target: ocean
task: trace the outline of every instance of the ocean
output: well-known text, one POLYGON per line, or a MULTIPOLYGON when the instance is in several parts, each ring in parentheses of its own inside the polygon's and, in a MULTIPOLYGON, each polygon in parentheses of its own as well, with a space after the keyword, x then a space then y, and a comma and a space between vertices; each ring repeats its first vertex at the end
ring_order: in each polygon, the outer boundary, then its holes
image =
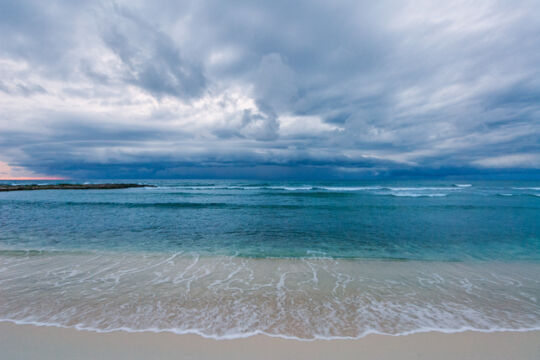
MULTIPOLYGON (((257 334, 309 340, 316 339, 356 338, 373 333, 399 335, 427 331, 457 332, 467 330, 487 331, 540 329, 540 181, 434 181, 430 180, 338 182, 308 181, 294 182, 219 180, 136 180, 156 187, 109 190, 53 190, 0 192, 0 321, 69 327, 106 332, 116 330, 191 333, 218 339, 245 337, 257 334)), ((82 180, 73 183, 106 182, 82 180)), ((5 181, 1 183, 32 183, 5 181)))

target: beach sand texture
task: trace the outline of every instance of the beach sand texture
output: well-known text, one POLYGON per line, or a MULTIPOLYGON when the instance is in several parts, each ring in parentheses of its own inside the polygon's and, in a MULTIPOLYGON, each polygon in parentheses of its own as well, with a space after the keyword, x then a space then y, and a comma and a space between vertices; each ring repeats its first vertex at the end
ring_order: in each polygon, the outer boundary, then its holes
POLYGON ((520 332, 501 332, 491 333, 469 332, 446 334, 433 332, 402 336, 370 335, 357 340, 306 341, 288 340, 260 335, 242 339, 228 340, 213 340, 194 335, 178 335, 170 333, 133 333, 121 332, 99 333, 52 327, 39 327, 31 325, 18 325, 2 322, 0 326, 0 358, 5 360, 20 359, 93 359, 260 359, 377 359, 381 360, 390 359, 480 359, 493 360, 502 359, 536 360, 540 359, 540 331, 520 332))

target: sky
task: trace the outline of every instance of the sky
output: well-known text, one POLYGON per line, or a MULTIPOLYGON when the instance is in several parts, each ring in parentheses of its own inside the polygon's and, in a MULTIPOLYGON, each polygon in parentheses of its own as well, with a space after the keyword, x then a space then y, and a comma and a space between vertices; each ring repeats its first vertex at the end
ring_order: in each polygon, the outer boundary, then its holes
POLYGON ((344 179, 415 176, 492 176, 510 174, 540 178, 540 1, 530 1, 294 1, 150 1, 0 0, 0 179, 29 178, 340 178, 344 179))

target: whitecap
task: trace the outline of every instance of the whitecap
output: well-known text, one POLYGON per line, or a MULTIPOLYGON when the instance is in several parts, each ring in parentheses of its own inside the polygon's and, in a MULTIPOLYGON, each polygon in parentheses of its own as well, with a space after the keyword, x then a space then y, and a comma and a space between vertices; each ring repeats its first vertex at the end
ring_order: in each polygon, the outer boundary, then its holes
POLYGON ((390 193, 390 195, 398 197, 444 197, 448 195, 449 194, 439 193, 421 193, 403 192, 394 192, 390 193))
POLYGON ((321 186, 317 188, 329 191, 356 191, 375 190, 379 190, 383 189, 382 187, 378 186, 374 186, 354 187, 341 187, 325 186, 321 186))
POLYGON ((452 187, 387 187, 383 189, 387 189, 393 191, 443 191, 448 191, 457 190, 456 188, 452 187))
POLYGON ((311 186, 300 186, 296 187, 288 186, 269 186, 271 187, 267 187, 268 189, 277 190, 295 191, 302 190, 310 190, 314 188, 311 186))

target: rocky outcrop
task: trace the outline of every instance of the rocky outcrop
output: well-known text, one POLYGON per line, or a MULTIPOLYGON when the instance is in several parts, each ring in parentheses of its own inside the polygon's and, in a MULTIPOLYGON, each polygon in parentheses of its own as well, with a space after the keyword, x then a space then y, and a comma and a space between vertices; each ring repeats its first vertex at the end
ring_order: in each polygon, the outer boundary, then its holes
POLYGON ((109 189, 121 189, 130 188, 151 187, 155 187, 154 185, 140 184, 118 183, 106 183, 104 184, 47 184, 39 185, 35 184, 13 185, 8 185, 0 184, 0 191, 13 191, 36 190, 73 190, 102 189, 104 190, 109 189))

